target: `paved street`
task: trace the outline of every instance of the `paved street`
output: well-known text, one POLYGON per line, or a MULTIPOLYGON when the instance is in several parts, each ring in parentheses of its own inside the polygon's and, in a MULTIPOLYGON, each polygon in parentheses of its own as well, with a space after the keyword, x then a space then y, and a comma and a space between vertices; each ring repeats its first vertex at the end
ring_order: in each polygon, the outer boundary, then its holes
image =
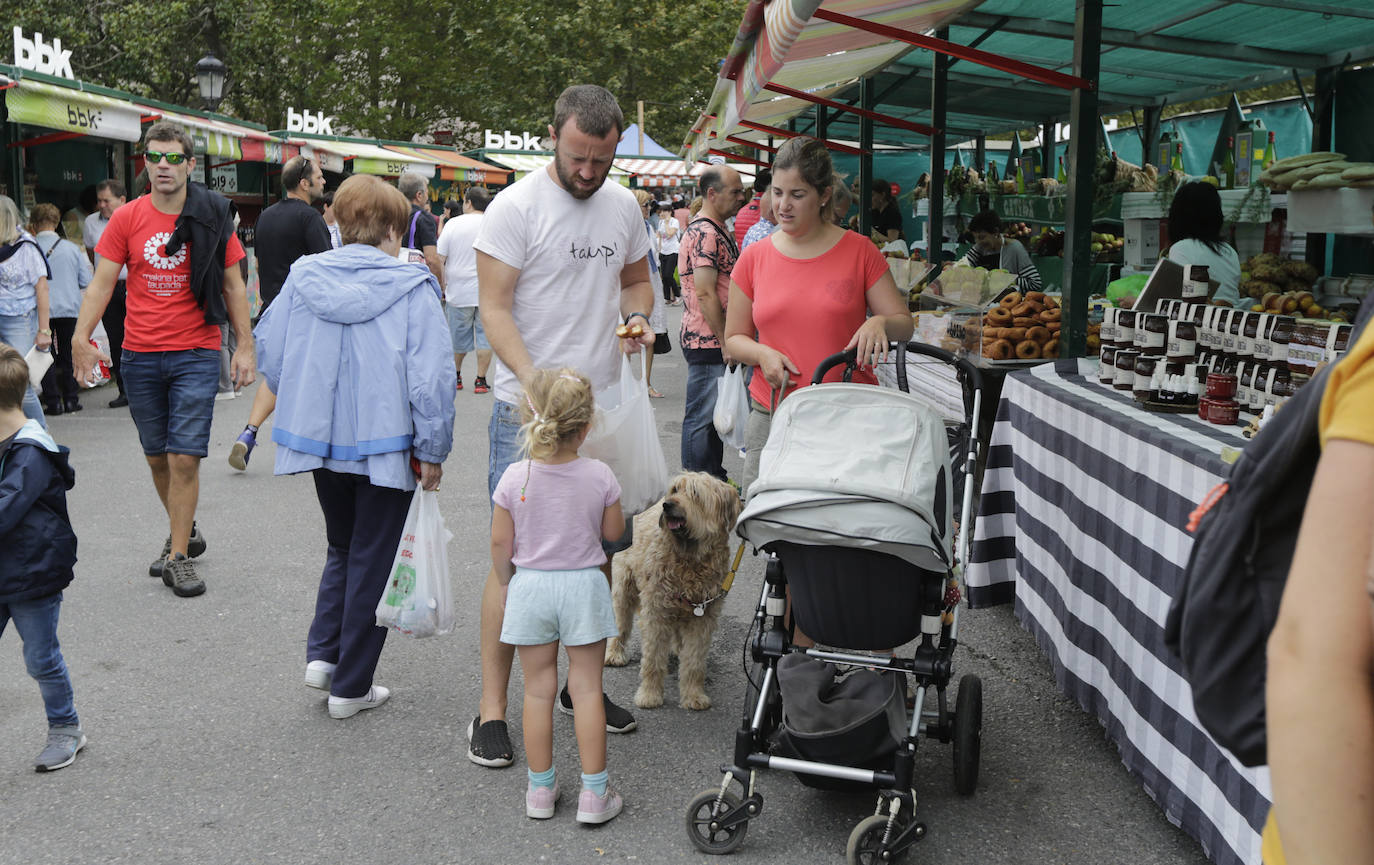
MULTIPOLYGON (((210 457, 202 464, 199 520, 210 547, 197 565, 209 588, 202 598, 179 599, 146 573, 166 534, 166 521, 150 481, 127 410, 107 410, 111 387, 85 395, 86 411, 52 419, 54 437, 71 448, 78 479, 69 504, 80 543, 77 579, 66 595, 60 632, 89 746, 72 767, 45 776, 31 770, 46 729, 37 685, 24 673, 18 637, 9 629, 0 640, 0 863, 234 863, 400 862, 471 863, 705 862, 687 840, 682 818, 689 798, 719 783, 718 766, 729 757, 743 697, 740 648, 761 581, 762 559, 748 557, 726 605, 710 664, 708 687, 717 705, 703 714, 679 709, 671 679, 667 708, 637 712, 639 731, 610 739, 610 772, 627 803, 625 814, 607 826, 588 830, 574 823, 577 762, 570 718, 556 718, 556 760, 565 790, 562 810, 551 822, 530 821, 523 816, 524 764, 505 770, 482 769, 466 760, 464 733, 479 697, 477 600, 487 568, 486 429, 491 397, 459 392, 454 451, 446 465, 440 500, 454 538, 449 551, 459 622, 453 635, 421 641, 390 637, 376 677, 394 691, 389 705, 342 722, 327 717, 324 694, 303 686, 304 643, 325 548, 322 521, 309 478, 271 475, 271 444, 256 451, 246 474, 230 470, 224 456, 248 414, 251 398, 217 403, 210 457)), ((967 613, 958 670, 983 676, 986 698, 982 774, 976 796, 966 799, 953 793, 951 748, 926 741, 918 758, 919 815, 931 830, 906 861, 951 865, 1005 863, 1203 863, 1201 847, 1174 828, 1124 769, 1097 722, 1057 692, 1048 663, 1007 607, 967 613)), ((790 774, 761 775, 764 809, 735 858, 746 863, 842 863, 848 832, 872 810, 872 796, 826 793, 802 787, 790 774)), ((680 309, 670 309, 675 350, 655 363, 654 382, 668 397, 655 402, 666 456, 676 466, 686 369, 675 343, 680 309)), ((637 684, 638 666, 606 671, 607 692, 627 706, 637 684)), ((518 745, 519 671, 510 690, 518 745)))

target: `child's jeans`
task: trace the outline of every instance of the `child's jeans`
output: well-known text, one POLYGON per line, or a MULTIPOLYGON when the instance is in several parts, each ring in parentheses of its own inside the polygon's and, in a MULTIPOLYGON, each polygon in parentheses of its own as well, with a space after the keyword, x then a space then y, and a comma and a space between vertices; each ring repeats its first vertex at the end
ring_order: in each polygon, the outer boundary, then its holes
POLYGON ((79 721, 74 705, 73 690, 57 637, 57 630, 62 594, 59 593, 44 598, 0 604, 0 636, 11 618, 22 641, 24 661, 28 674, 38 682, 45 706, 49 727, 67 726, 78 727, 79 721))

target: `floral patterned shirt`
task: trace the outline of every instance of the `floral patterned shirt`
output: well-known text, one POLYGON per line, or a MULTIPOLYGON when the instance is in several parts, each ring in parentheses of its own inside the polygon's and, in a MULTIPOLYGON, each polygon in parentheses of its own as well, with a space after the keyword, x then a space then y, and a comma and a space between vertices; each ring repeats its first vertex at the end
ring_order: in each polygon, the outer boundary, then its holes
POLYGON ((699 267, 715 268, 716 272, 716 292, 722 309, 726 308, 731 273, 739 256, 739 251, 731 234, 723 226, 707 217, 698 217, 690 223, 681 241, 679 252, 679 268, 683 290, 684 313, 681 332, 681 343, 684 350, 720 350, 721 345, 705 319, 696 296, 695 269, 699 267))

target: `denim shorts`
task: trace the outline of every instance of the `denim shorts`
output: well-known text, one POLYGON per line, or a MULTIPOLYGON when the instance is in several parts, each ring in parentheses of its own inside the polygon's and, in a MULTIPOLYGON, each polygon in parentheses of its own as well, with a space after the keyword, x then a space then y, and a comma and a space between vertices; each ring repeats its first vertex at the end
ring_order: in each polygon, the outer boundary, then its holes
POLYGON ((451 335, 452 349, 454 353, 466 353, 475 350, 491 350, 483 330, 478 308, 474 306, 457 306, 445 304, 445 312, 451 335))
MULTIPOLYGON (((516 405, 499 400, 494 400, 492 418, 489 423, 489 460, 488 483, 489 500, 494 494, 495 487, 508 467, 521 459, 519 438, 520 414, 516 405)), ((616 542, 601 541, 602 548, 608 557, 627 549, 633 544, 633 519, 627 516, 624 535, 616 542)))
POLYGON ((194 348, 189 350, 158 352, 136 352, 126 349, 122 352, 121 369, 130 410, 145 454, 151 456, 171 453, 207 457, 215 395, 218 391, 220 368, 220 353, 217 349, 194 348))
POLYGON ((600 568, 558 571, 517 568, 508 589, 500 642, 512 645, 543 645, 557 640, 568 646, 582 646, 618 635, 608 582, 600 568))

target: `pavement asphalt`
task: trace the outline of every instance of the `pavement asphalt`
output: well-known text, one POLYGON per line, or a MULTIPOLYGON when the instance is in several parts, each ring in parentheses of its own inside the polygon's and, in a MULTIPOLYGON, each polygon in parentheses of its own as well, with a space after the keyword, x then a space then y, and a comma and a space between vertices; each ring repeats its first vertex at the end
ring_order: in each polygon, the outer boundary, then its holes
MULTIPOLYGON (((422 641, 390 636, 376 678, 394 691, 388 705, 341 722, 327 717, 324 693, 303 686, 304 644, 325 549, 322 519, 309 477, 273 477, 271 444, 257 450, 244 474, 227 466, 227 450, 248 416, 252 392, 216 404, 210 456, 202 464, 198 519, 209 545, 197 565, 209 588, 201 598, 179 599, 146 572, 167 530, 127 409, 108 409, 110 386, 84 394, 85 411, 51 419, 53 436, 71 448, 78 481, 68 500, 80 543, 76 579, 65 594, 60 635, 89 745, 73 765, 56 773, 36 774, 31 765, 46 735, 42 701, 24 669, 13 628, 0 639, 0 864, 95 863, 491 863, 704 862, 683 829, 686 804, 697 793, 718 786, 744 702, 741 648, 762 580, 762 559, 748 556, 727 599, 707 671, 714 708, 698 713, 679 708, 671 676, 665 708, 637 712, 639 730, 609 740, 610 776, 627 801, 623 815, 601 828, 583 828, 573 821, 578 768, 570 718, 555 718, 556 760, 567 793, 555 819, 535 822, 523 816, 524 764, 495 771, 468 762, 464 734, 479 698, 478 599, 487 568, 486 428, 492 399, 468 388, 456 395, 455 443, 441 487, 459 627, 450 635, 422 641)), ((927 739, 917 756, 918 815, 930 832, 906 857, 907 862, 1197 865, 1207 861, 1199 845, 1174 827, 1124 768, 1098 722, 1059 692, 1044 656, 1007 607, 964 612, 956 675, 974 672, 983 678, 985 699, 981 777, 968 799, 954 792, 951 747, 927 739)), ((786 772, 760 774, 764 808, 734 858, 745 863, 843 862, 849 832, 873 807, 873 796, 809 790, 786 772)), ((669 468, 677 468, 686 367, 676 349, 655 361, 653 381, 667 397, 654 403, 669 468)), ((634 664, 605 672, 606 691, 629 706, 639 674, 634 664)), ((519 748, 519 665, 511 685, 512 734, 519 748)), ((668 309, 673 334, 682 310, 668 309)))

